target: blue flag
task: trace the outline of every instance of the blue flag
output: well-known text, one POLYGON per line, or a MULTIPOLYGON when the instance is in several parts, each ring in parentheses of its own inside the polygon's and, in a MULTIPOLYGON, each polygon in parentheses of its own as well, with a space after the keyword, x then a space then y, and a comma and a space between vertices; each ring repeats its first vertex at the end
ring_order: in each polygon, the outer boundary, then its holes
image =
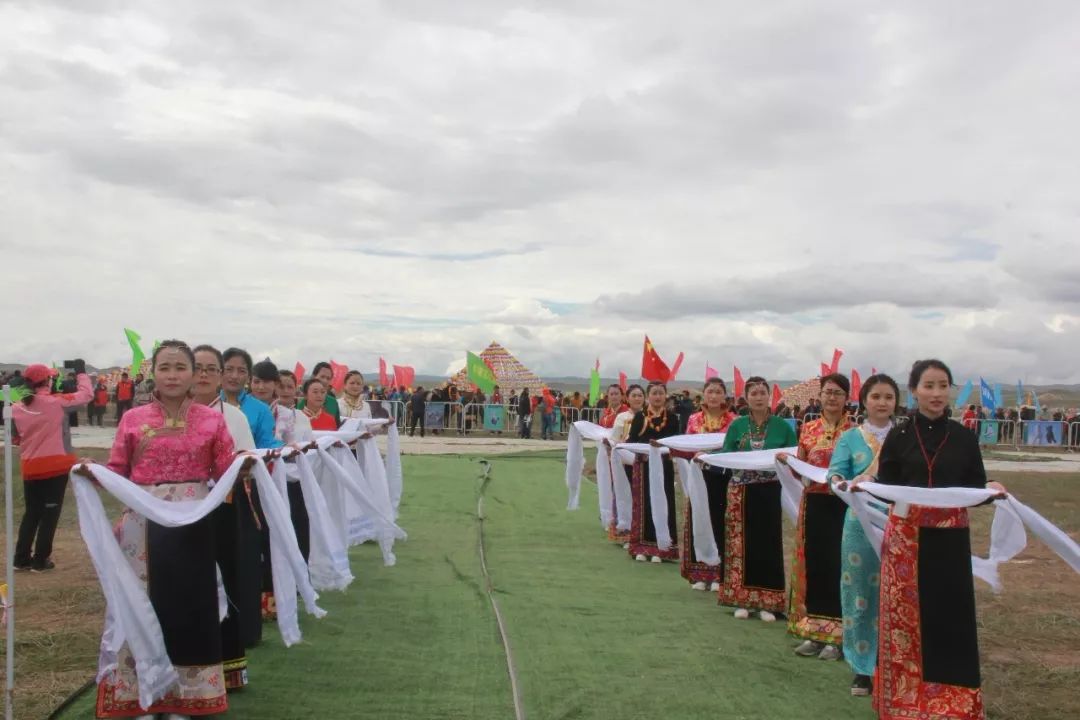
POLYGON ((990 385, 984 379, 980 377, 981 405, 989 412, 993 412, 997 408, 994 392, 990 385))
POLYGON ((960 407, 966 404, 969 397, 973 389, 973 382, 969 379, 962 388, 958 394, 956 401, 956 406, 960 407))
POLYGON ((994 394, 995 408, 1004 407, 1005 405, 1003 397, 1003 391, 1001 383, 996 383, 994 387, 994 394))
POLYGON ((1034 408, 1037 415, 1041 413, 1042 409, 1037 393, 1033 391, 1032 394, 1035 408, 1034 408))
POLYGON ((1023 387, 1022 381, 1018 380, 1017 382, 1016 397, 1016 404, 1017 408, 1021 407, 1024 404, 1023 387))

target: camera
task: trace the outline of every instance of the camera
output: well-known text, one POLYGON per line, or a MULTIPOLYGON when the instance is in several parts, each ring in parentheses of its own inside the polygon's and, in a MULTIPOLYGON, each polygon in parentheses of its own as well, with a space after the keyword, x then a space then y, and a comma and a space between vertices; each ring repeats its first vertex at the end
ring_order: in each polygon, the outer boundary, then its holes
POLYGON ((63 365, 64 369, 68 369, 72 370, 77 374, 84 374, 86 371, 85 361, 81 359, 75 359, 73 360, 64 360, 63 365))

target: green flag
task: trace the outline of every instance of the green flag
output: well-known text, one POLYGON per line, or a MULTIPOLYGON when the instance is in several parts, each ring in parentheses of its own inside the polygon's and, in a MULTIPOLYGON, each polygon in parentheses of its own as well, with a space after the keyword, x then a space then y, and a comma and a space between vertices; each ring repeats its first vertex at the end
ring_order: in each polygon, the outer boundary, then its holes
POLYGON ((471 352, 467 352, 467 374, 468 380, 474 384, 487 395, 493 391, 496 384, 496 378, 491 368, 477 355, 471 352))
POLYGON ((32 394, 30 388, 24 385, 10 387, 10 402, 14 404, 22 401, 22 399, 32 394))
POLYGON ((595 408, 600 398, 601 388, 601 379, 598 369, 594 368, 591 372, 590 378, 589 399, 589 405, 595 408))
POLYGON ((141 372, 141 367, 144 360, 145 356, 139 345, 141 338, 136 332, 128 328, 124 328, 124 332, 131 348, 133 355, 131 371, 133 375, 141 372))
POLYGON ((54 372, 55 378, 54 386, 56 391, 58 392, 62 391, 63 387, 63 372, 62 374, 54 361, 51 365, 54 372))

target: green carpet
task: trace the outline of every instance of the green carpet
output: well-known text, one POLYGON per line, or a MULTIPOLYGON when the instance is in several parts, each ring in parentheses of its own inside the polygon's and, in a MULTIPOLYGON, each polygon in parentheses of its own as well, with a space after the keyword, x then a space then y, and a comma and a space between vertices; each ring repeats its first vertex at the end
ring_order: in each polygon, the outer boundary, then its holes
MULTIPOLYGON (((548 456, 496 457, 484 504, 486 547, 497 598, 507 623, 529 719, 708 718, 783 720, 873 718, 869 700, 849 697, 847 665, 796 658, 781 625, 737 620, 716 605, 714 594, 690 591, 675 566, 634 563, 622 549, 607 542, 596 518, 596 487, 588 483, 582 490, 582 511, 567 513, 561 460, 548 456)), ((401 521, 411 538, 397 547, 398 566, 383 568, 376 547, 365 546, 351 550, 355 583, 346 593, 326 593, 320 603, 330 614, 322 620, 303 619, 304 644, 286 650, 270 625, 261 646, 250 652, 251 687, 230 697, 230 718, 511 719, 514 714, 505 660, 491 608, 484 594, 477 550, 476 494, 480 469, 474 458, 414 456, 404 458, 406 492, 401 521)), ((92 718, 93 696, 88 692, 59 717, 92 718)))

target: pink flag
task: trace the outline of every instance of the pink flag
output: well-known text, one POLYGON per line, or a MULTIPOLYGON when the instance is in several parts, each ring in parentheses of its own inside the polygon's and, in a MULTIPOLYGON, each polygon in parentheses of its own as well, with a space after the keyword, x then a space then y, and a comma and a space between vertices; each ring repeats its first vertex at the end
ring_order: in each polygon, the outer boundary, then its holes
POLYGON ((600 367, 600 360, 597 356, 595 363, 595 370, 599 371, 600 367))
POLYGON ((674 382, 676 378, 678 372, 684 359, 684 353, 680 352, 673 366, 669 377, 668 382, 674 382))
POLYGON ((399 385, 397 386, 412 387, 414 383, 415 375, 414 369, 410 366, 401 366, 393 365, 395 382, 399 385))
POLYGON ((734 390, 736 398, 743 397, 745 388, 744 384, 744 380, 740 370, 737 366, 734 366, 734 390))
POLYGON ((380 357, 379 360, 379 382, 382 387, 389 387, 391 383, 387 371, 387 364, 384 358, 380 357))
POLYGON ((820 365, 820 377, 824 377, 832 373, 829 366, 823 362, 820 365))
POLYGON ((304 366, 298 361, 294 368, 294 374, 296 377, 296 382, 297 386, 302 385, 303 380, 306 370, 304 366))
POLYGON ((626 392, 628 385, 628 380, 627 376, 625 372, 619 371, 619 384, 624 393, 626 392))
POLYGON ((838 372, 840 360, 843 354, 843 351, 837 348, 836 348, 833 355, 832 362, 830 368, 830 373, 836 373, 838 372))
POLYGON ((878 374, 878 372, 876 368, 872 368, 872 375, 874 375, 878 374))
POLYGON ((861 390, 861 378, 857 370, 853 368, 851 372, 851 397, 856 400, 859 398, 861 390))
POLYGON ((719 376, 718 372, 713 368, 707 362, 705 368, 705 381, 707 382, 711 379, 719 376))

